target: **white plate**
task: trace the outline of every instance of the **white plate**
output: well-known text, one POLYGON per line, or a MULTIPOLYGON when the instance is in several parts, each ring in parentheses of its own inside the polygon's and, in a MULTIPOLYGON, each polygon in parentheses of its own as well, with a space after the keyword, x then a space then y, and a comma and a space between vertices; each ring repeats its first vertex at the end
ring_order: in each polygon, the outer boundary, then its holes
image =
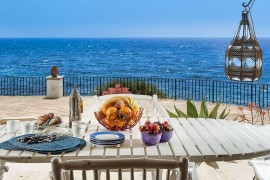
POLYGON ((121 133, 117 132, 110 132, 107 131, 103 132, 98 132, 90 134, 90 139, 102 141, 109 141, 120 140, 125 139, 125 135, 121 133))
POLYGON ((67 128, 57 127, 49 127, 51 126, 47 127, 42 131, 42 133, 47 134, 57 134, 55 133, 63 135, 72 136, 72 132, 67 128))
POLYGON ((90 143, 92 144, 99 147, 115 147, 122 144, 123 143, 119 144, 100 144, 90 143))
POLYGON ((48 127, 57 127, 63 123, 63 120, 60 124, 52 125, 47 124, 49 125, 37 125, 35 122, 35 126, 39 129, 44 129, 48 127))
POLYGON ((115 140, 119 139, 119 136, 114 134, 102 134, 95 136, 95 139, 102 140, 115 140))

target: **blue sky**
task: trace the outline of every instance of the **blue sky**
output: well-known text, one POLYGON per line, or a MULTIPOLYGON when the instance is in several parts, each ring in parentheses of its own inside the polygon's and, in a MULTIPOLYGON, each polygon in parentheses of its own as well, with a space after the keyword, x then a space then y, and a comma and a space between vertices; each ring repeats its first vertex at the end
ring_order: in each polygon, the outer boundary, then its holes
MULTIPOLYGON (((242 4, 243 0, 140 0, 0 0, 0 37, 230 37, 234 36, 241 18, 242 4)), ((257 0, 252 10, 256 33, 258 37, 270 37, 270 16, 269 12, 270 4, 270 0, 257 0)))

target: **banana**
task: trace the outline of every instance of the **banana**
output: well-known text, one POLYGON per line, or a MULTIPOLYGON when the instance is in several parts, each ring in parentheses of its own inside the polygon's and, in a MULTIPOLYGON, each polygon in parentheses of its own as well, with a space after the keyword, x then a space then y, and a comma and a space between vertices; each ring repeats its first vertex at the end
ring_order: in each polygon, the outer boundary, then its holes
POLYGON ((129 105, 132 110, 136 112, 138 112, 139 108, 135 101, 133 101, 135 100, 129 97, 127 97, 128 101, 129 101, 129 105))
POLYGON ((113 97, 105 101, 102 106, 107 105, 108 105, 108 104, 112 106, 112 104, 113 104, 118 100, 120 99, 121 100, 125 102, 127 102, 126 98, 125 98, 121 96, 117 96, 113 97))
POLYGON ((128 104, 132 110, 134 107, 135 105, 136 107, 136 105, 135 101, 131 98, 127 96, 126 97, 126 98, 128 102, 128 104))

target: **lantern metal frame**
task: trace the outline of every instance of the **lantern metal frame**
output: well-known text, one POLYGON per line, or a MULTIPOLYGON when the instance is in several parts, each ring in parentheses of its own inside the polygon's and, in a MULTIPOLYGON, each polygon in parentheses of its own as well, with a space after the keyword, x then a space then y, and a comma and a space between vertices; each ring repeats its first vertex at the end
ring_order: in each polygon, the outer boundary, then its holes
POLYGON ((83 113, 83 103, 82 96, 81 98, 79 91, 78 93, 77 85, 74 85, 74 88, 69 98, 69 125, 70 129, 72 126, 72 122, 76 121, 80 121, 81 119, 81 113, 83 113))
POLYGON ((256 0, 250 0, 248 4, 244 3, 241 5, 245 8, 242 12, 242 19, 239 26, 236 34, 226 50, 225 57, 225 72, 227 76, 230 80, 239 81, 257 81, 261 77, 262 71, 262 51, 256 37, 253 22, 251 13, 251 9, 255 1, 256 0), (248 20, 250 15, 251 20, 252 21, 248 20))

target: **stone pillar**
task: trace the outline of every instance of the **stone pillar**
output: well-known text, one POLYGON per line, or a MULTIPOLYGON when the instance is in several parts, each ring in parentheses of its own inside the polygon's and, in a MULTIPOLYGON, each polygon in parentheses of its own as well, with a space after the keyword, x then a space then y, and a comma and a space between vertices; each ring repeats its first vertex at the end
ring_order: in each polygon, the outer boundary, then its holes
POLYGON ((51 99, 55 99, 63 97, 63 77, 65 76, 56 76, 58 77, 47 76, 46 79, 47 87, 47 91, 46 95, 47 94, 46 98, 51 99))

